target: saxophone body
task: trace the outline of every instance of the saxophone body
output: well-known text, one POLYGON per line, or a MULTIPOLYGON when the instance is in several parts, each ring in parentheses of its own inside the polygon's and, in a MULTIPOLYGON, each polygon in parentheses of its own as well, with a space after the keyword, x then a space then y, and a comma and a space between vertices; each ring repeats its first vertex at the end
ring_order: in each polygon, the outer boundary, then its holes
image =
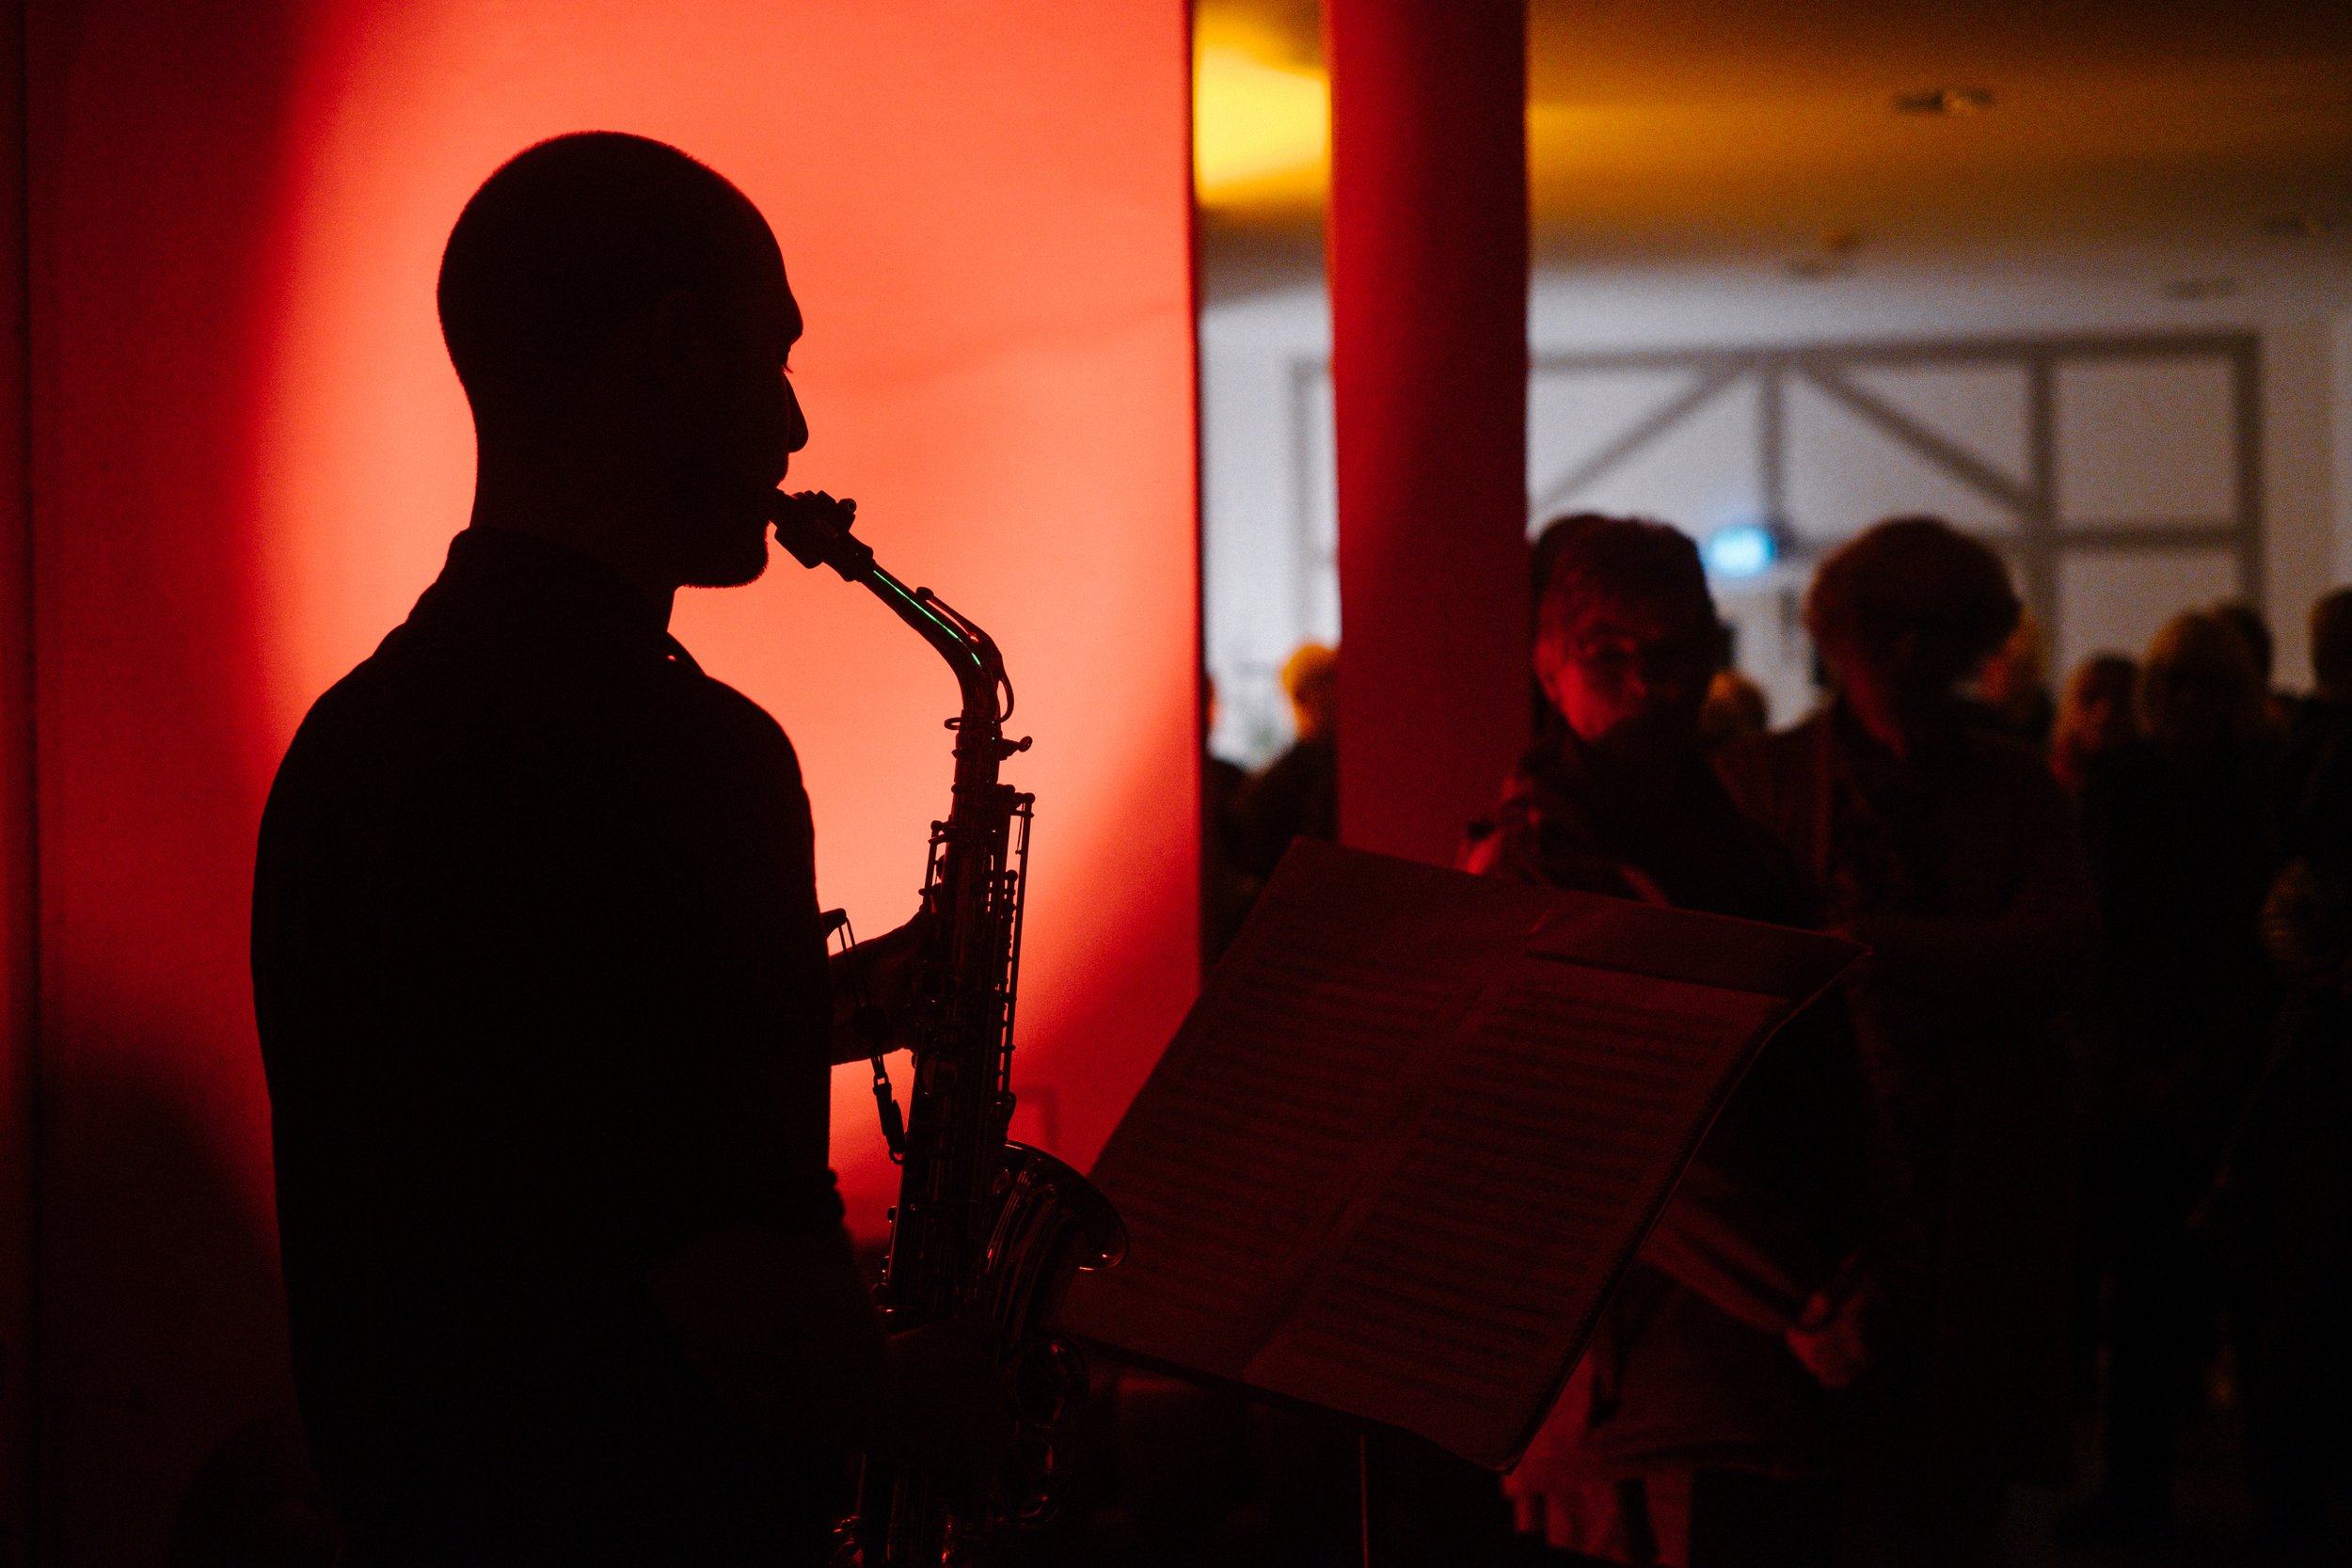
POLYGON ((777 538, 806 566, 825 565, 876 595, 945 657, 960 683, 952 806, 932 829, 921 907, 930 917, 908 1037, 914 1066, 902 1138, 892 1139, 902 1171, 878 1304, 892 1333, 959 1318, 987 1328, 1008 1366, 1017 1424, 1006 1472, 979 1497, 950 1493, 932 1479, 869 1460, 834 1560, 843 1568, 918 1568, 985 1561, 992 1539, 1051 1515, 1067 1465, 1067 1441, 1086 1384, 1078 1350, 1055 1335, 1051 1320, 1075 1270, 1112 1266, 1125 1252, 1125 1231, 1111 1203, 1080 1173, 1050 1154, 1009 1140, 1014 1099, 1010 1078, 1031 798, 1001 781, 1001 764, 1029 745, 1005 736, 1013 693, 993 639, 926 589, 910 589, 875 563, 871 549, 850 533, 855 504, 818 495, 778 496, 774 515, 777 538))

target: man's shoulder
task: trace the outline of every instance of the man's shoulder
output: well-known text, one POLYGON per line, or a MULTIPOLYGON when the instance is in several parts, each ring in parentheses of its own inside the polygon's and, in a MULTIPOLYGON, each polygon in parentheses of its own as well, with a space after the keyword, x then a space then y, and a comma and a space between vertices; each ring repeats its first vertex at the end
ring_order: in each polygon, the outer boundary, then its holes
POLYGON ((297 727, 287 752, 287 764, 324 761, 390 740, 389 732, 405 727, 420 695, 418 673, 389 655, 397 632, 312 702, 297 727))
POLYGON ((433 780, 535 776, 542 761, 557 774, 556 787, 590 785, 600 773, 615 787, 667 778, 676 786, 728 788, 730 778, 758 789, 790 789, 802 783, 797 754, 780 723, 757 702, 682 657, 642 657, 592 668, 469 657, 469 650, 405 625, 313 703, 287 751, 272 796, 280 802, 322 791, 336 799, 361 785, 371 795, 404 779, 429 788, 433 780))
POLYGON ((674 702, 676 720, 690 727, 698 739, 730 758, 755 766, 787 769, 797 779, 799 772, 797 753, 784 727, 766 707, 728 683, 706 673, 689 662, 676 660, 663 673, 660 685, 674 702))
POLYGON ((488 655, 409 624, 394 629, 374 652, 318 698, 304 724, 327 732, 414 719, 436 725, 459 713, 497 714, 504 710, 626 724, 652 720, 682 724, 739 744, 789 752, 789 742, 778 721, 757 702, 682 657, 535 660, 499 648, 488 655))

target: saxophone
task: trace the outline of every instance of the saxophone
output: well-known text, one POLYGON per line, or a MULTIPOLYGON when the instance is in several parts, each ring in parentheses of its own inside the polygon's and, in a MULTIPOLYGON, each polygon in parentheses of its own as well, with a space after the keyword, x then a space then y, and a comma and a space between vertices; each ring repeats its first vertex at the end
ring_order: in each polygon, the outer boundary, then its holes
POLYGON ((873 1060, 884 1134, 902 1171, 877 1303, 892 1333, 960 1317, 988 1329, 1007 1366, 1017 1424, 1007 1469, 978 1497, 952 1491, 934 1479, 868 1459, 862 1474, 855 1514, 842 1525, 834 1559, 837 1568, 921 1568, 984 1561, 1002 1533, 1049 1517, 1068 1471, 1068 1447, 1087 1380, 1078 1349, 1054 1333, 1052 1320, 1074 1270, 1114 1266, 1125 1253, 1125 1229, 1110 1201, 1070 1164, 1007 1137, 1015 1101, 1009 1076, 1032 797, 1000 782, 1000 764, 1031 744, 1005 738, 1014 695, 993 639, 927 589, 911 589, 876 563, 871 548, 850 534, 855 502, 805 492, 777 497, 771 515, 779 542, 808 569, 822 565, 872 593, 946 660, 961 686, 952 802, 946 820, 932 825, 921 907, 930 918, 909 1025, 914 1071, 902 1123, 879 1053, 873 1060))

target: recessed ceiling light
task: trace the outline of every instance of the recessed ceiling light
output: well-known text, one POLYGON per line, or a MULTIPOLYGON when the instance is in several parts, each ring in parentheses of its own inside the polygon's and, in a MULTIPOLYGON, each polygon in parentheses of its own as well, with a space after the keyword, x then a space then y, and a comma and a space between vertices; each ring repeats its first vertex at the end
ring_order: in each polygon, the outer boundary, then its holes
POLYGON ((2233 277, 2211 277, 2176 279, 2166 282, 2160 291, 2165 297, 2177 301, 2197 302, 2230 298, 2237 294, 2239 284, 2233 277))
POLYGON ((1897 94, 1893 102, 1896 112, 1916 115, 1958 115, 1980 112, 1993 106, 1994 100, 1991 91, 1983 88, 1937 87, 1897 94))

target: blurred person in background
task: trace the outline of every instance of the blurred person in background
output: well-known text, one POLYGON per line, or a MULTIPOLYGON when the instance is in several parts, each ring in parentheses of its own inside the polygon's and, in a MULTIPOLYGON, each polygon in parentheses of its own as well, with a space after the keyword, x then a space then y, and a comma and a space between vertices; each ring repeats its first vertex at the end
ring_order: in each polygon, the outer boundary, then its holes
MULTIPOLYGON (((1531 544, 1530 617, 1531 647, 1534 640, 1542 600, 1551 577, 1553 564, 1563 549, 1587 528, 1611 520, 1605 514, 1583 512, 1555 515, 1544 522, 1531 544)), ((1531 668, 1531 741, 1536 745, 1558 738, 1561 720, 1539 678, 1531 668)))
POLYGON ((1261 882, 1271 875, 1295 837, 1305 836, 1336 842, 1338 831, 1337 730, 1338 655, 1335 649, 1310 641, 1297 647, 1284 663, 1279 675, 1294 714, 1295 737, 1291 747, 1247 784, 1236 804, 1240 871, 1261 882))
POLYGON ((1243 852, 1239 802, 1248 779, 1243 768, 1207 749, 1218 721, 1218 697, 1215 678, 1203 671, 1200 679, 1202 757, 1201 800, 1201 959, 1204 973, 1214 965, 1243 922, 1254 898, 1257 883, 1241 869, 1243 852))
MULTIPOLYGON (((1843 1008, 1831 1004, 1776 1036, 1739 1086, 1603 1319, 1533 1449, 1506 1481, 1524 1529, 1559 1547, 1618 1562, 1689 1564, 1828 1563, 1836 1542, 1838 1452, 1828 1388, 1850 1382, 1864 1359, 1854 1245, 1864 1159, 1865 1098, 1843 1008)), ((1699 721, 1725 641, 1692 541, 1661 522, 1595 518, 1553 554, 1538 611, 1534 670, 1559 721, 1514 771, 1492 820, 1473 827, 1466 867, 1529 882, 1793 926, 1813 920, 1812 895, 1788 852, 1740 815, 1704 759, 1699 721)))
POLYGON ((2138 665, 2127 656, 2107 651, 2091 657, 2076 667, 2067 682, 2055 723, 2050 749, 2050 767, 2069 793, 2079 797, 2091 760, 2139 738, 2137 701, 2138 665))
POLYGON ((1727 666, 1716 672, 1708 689, 1699 721, 1700 741, 1704 750, 1710 755, 1732 745, 1760 737, 1770 730, 1770 709, 1767 695, 1756 683, 1734 668, 1727 666))
POLYGON ((2256 1511, 2253 1561, 2280 1565, 2352 1561, 2352 1356, 2343 1326, 2352 1319, 2352 1174, 2344 1129, 2352 1126, 2352 588, 2319 599, 2310 615, 2314 692, 2295 708, 2280 769, 2279 832, 2284 867, 2266 897, 2262 931, 2282 991, 2265 1064, 2230 1141, 2214 1189, 2196 1216, 2195 1229, 2229 1265, 2231 1324, 2244 1390, 2248 1456, 2256 1511))
POLYGON ((2081 990, 2096 938, 2096 903, 2068 801, 2033 748, 1968 722, 1959 687, 2012 631, 2020 610, 1998 556, 1935 518, 1883 521, 1824 561, 1806 597, 1806 620, 1833 683, 1832 702, 1799 727, 1725 752, 1717 763, 1734 798, 1807 867, 1826 893, 1828 920, 1873 950, 1847 988, 1878 1118, 1892 1146, 1872 1195, 1890 1231, 1879 1359, 1849 1491, 1847 1560, 1905 1567, 1979 1562, 1989 1556, 2008 1481, 2062 1478, 2070 1454, 2065 1347, 2074 1151, 2057 1024, 2081 990))
POLYGON ((2352 587, 2327 594, 2312 606, 2310 618, 2313 691, 2297 705, 2278 764, 2278 824, 2282 856, 2288 863, 2306 862, 2326 869, 2352 856, 2352 587))
POLYGON ((2029 609, 2021 609, 2015 627, 1979 670, 1975 682, 1974 716, 1991 728, 2040 749, 2049 744, 2056 707, 2047 685, 2046 641, 2038 619, 2029 609))
MULTIPOLYGON (((2138 664, 2119 652, 2101 652, 2078 664, 2065 684, 2048 755, 2052 772, 2079 807, 2088 775, 2097 759, 2140 738, 2137 712, 2138 664)), ((2075 1273, 2070 1316, 2070 1351, 2074 1365, 2072 1380, 2079 1406, 2087 1410, 2098 1405, 2101 1379, 2098 1355, 2104 1336, 2102 1293, 2106 1263, 2105 1245, 2087 1231, 2078 1231, 2075 1273)), ((2095 1006, 2081 1010, 2071 1021, 2075 1098, 2086 1123, 2096 1120, 2098 1065, 2113 1056, 2106 1021, 2095 1006)))
POLYGON ((2146 650, 2138 691, 2144 736, 2090 759, 2079 799, 2103 912, 2100 978, 2105 1061, 2094 1061, 2094 1120, 2084 1152, 2083 1248, 2106 1294, 2105 1472, 2097 1494, 2058 1521, 2061 1542, 2082 1544, 2148 1542, 2169 1528, 2176 1431, 2201 1393, 2201 1374, 2217 1347, 2217 1283, 2189 1241, 2188 1212, 2211 1181, 2231 1118, 2251 1078, 2271 996, 2257 919, 2274 871, 2265 691, 2242 636, 2212 612, 2185 612, 2167 623, 2146 650))
POLYGON ((2213 605, 2207 612, 2239 636, 2250 657, 2263 696, 2265 723, 2282 732, 2292 719, 2297 701, 2293 695, 2274 689, 2275 643, 2265 621, 2254 607, 2242 600, 2230 600, 2213 605))

